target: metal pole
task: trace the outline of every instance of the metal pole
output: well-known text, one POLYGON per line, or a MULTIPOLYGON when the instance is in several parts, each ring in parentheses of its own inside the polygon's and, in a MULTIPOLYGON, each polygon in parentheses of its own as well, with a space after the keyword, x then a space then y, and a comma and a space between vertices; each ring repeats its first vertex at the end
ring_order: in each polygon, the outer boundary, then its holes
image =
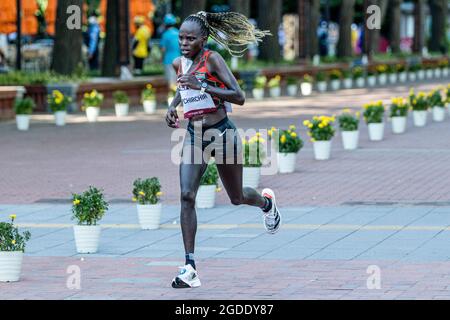
POLYGON ((21 0, 16 0, 16 30, 16 68, 17 70, 21 70, 21 66, 22 66, 21 62, 22 58, 21 51, 21 32, 22 34, 21 25, 21 9, 22 11, 21 4, 21 0))

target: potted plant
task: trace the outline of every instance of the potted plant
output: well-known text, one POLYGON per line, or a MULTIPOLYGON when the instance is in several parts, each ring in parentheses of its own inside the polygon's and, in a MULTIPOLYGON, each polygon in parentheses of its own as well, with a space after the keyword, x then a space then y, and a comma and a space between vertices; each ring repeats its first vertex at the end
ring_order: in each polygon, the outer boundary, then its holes
POLYGON ((264 145, 265 141, 259 132, 257 134, 248 140, 244 138, 242 142, 244 147, 243 154, 243 187, 257 188, 259 184, 262 162, 265 156, 264 149, 264 145))
POLYGON ((67 113, 67 109, 71 102, 71 98, 64 95, 61 91, 57 90, 53 90, 52 94, 48 96, 48 101, 49 107, 54 114, 55 118, 55 122, 56 126, 64 126, 67 113))
POLYGON ((276 77, 271 78, 268 82, 267 86, 269 87, 270 95, 273 99, 274 98, 280 97, 281 93, 280 83, 281 79, 282 78, 278 75, 274 76, 276 77))
POLYGON ((298 152, 303 146, 303 142, 298 135, 296 131, 296 127, 293 125, 291 125, 288 130, 283 129, 279 130, 273 130, 273 128, 269 131, 269 135, 273 141, 278 141, 278 145, 276 146, 278 166, 279 173, 290 173, 294 172, 295 168, 296 158, 298 152))
POLYGON ((381 65, 377 65, 376 69, 378 76, 378 81, 379 85, 384 86, 386 85, 387 81, 387 72, 388 68, 386 64, 379 64, 381 65))
POLYGON ((416 76, 418 80, 424 80, 425 78, 425 71, 423 69, 421 64, 417 64, 416 67, 416 76))
POLYGON ((352 73, 352 71, 348 69, 346 69, 342 71, 343 76, 344 80, 343 81, 343 85, 345 89, 351 89, 353 84, 352 73))
POLYGON ((312 93, 312 89, 313 79, 309 74, 304 74, 303 77, 303 79, 300 85, 301 90, 301 94, 304 96, 308 96, 312 93))
POLYGON ((35 103, 33 99, 28 97, 21 99, 17 99, 15 100, 14 109, 16 116, 16 121, 17 129, 21 131, 26 131, 29 129, 29 125, 32 112, 35 107, 35 103))
POLYGON ((22 267, 23 256, 24 254, 26 242, 30 239, 31 235, 27 230, 23 234, 19 233, 18 228, 14 226, 14 222, 16 215, 12 215, 10 215, 11 222, 0 222, 0 282, 14 282, 19 281, 22 267))
POLYGON ((342 77, 342 73, 341 71, 337 69, 334 69, 329 72, 330 85, 331 89, 335 91, 340 89, 340 85, 342 77))
POLYGON ((176 85, 172 85, 169 89, 167 100, 168 106, 170 106, 176 94, 177 88, 177 86, 176 85))
POLYGON ((100 108, 104 98, 103 94, 100 93, 96 90, 94 90, 89 93, 85 93, 84 96, 83 101, 83 105, 82 109, 85 110, 87 118, 89 122, 96 122, 98 118, 100 112, 100 108))
POLYGON ((243 79, 239 79, 238 82, 239 85, 243 94, 244 94, 244 97, 246 97, 246 94, 247 86, 244 80, 243 79))
POLYGON ((422 127, 426 125, 429 105, 429 100, 428 102, 427 95, 423 92, 419 92, 418 95, 415 94, 413 89, 411 89, 410 92, 409 98, 412 110, 413 110, 413 115, 414 125, 418 127, 422 127))
POLYGON ((327 89, 327 76, 325 72, 321 71, 320 71, 316 74, 316 78, 317 88, 319 92, 325 92, 327 89))
POLYGON ((442 74, 441 69, 439 63, 439 61, 435 62, 434 62, 432 66, 434 71, 434 77, 436 78, 440 78, 442 74))
POLYGON ((339 125, 341 132, 342 136, 343 146, 345 150, 354 150, 358 148, 359 132, 359 123, 360 113, 356 112, 353 116, 350 109, 344 109, 342 113, 338 118, 339 125))
POLYGON ((413 64, 409 66, 408 71, 408 80, 412 82, 416 81, 417 79, 417 72, 420 68, 419 64, 413 64))
POLYGON ((395 84, 397 81, 397 75, 395 65, 391 65, 393 64, 389 65, 388 65, 387 69, 388 79, 390 84, 395 84))
POLYGON ((432 65, 428 63, 424 65, 425 70, 426 74, 426 78, 428 79, 432 79, 434 74, 433 69, 434 69, 432 65))
POLYGON ((117 117, 123 117, 128 115, 129 111, 129 97, 124 91, 118 90, 113 93, 113 97, 115 102, 115 112, 117 117))
POLYGON ((294 77, 288 77, 287 80, 287 92, 289 96, 294 97, 298 95, 299 82, 298 78, 294 77))
POLYGON ((72 194, 72 214, 73 212, 72 220, 78 220, 77 225, 74 225, 74 233, 77 251, 79 253, 93 253, 97 252, 98 248, 101 231, 101 226, 96 223, 101 220, 108 208, 108 204, 104 199, 103 193, 97 188, 90 186, 89 189, 81 194, 72 194))
POLYGON ((441 122, 444 121, 445 117, 445 100, 443 100, 441 94, 440 90, 437 89, 432 91, 428 94, 429 105, 432 109, 433 119, 433 121, 437 122, 441 122))
POLYGON ((385 109, 382 101, 378 101, 374 103, 369 103, 364 105, 364 118, 368 126, 369 134, 369 139, 372 141, 379 141, 383 140, 384 132, 384 115, 385 109))
POLYGON ((141 96, 141 102, 143 103, 144 111, 147 114, 154 114, 156 110, 156 104, 157 106, 156 99, 155 90, 151 84, 147 84, 144 90, 142 91, 141 96))
POLYGON ((395 134, 400 134, 406 132, 406 127, 409 104, 404 98, 400 97, 396 98, 392 98, 390 108, 390 118, 392 122, 392 132, 395 134))
POLYGON ((160 224, 160 220, 162 209, 162 205, 160 202, 160 196, 162 195, 160 182, 156 176, 148 179, 136 179, 133 184, 133 202, 137 202, 137 209, 139 222, 141 229, 150 230, 158 229, 160 224))
POLYGON ((406 68, 404 64, 396 64, 396 70, 398 74, 398 78, 399 82, 403 83, 406 82, 407 78, 406 68))
POLYGON ((321 116, 314 116, 312 121, 306 120, 303 123, 309 130, 308 134, 311 138, 311 142, 313 142, 314 155, 316 160, 326 160, 330 158, 331 150, 331 140, 334 136, 335 130, 332 124, 335 120, 334 115, 333 117, 321 116))
POLYGON ((449 71, 448 64, 449 64, 447 59, 444 58, 439 60, 439 66, 441 69, 441 75, 444 77, 448 77, 449 75, 449 71))
POLYGON ((367 83, 369 87, 374 87, 376 84, 376 71, 371 68, 369 68, 367 74, 367 83))
POLYGON ((208 165, 200 181, 200 185, 196 197, 196 208, 213 208, 215 205, 216 192, 220 191, 220 188, 218 188, 218 173, 216 165, 212 160, 208 165))
POLYGON ((352 75, 357 87, 359 88, 363 88, 364 87, 364 83, 363 70, 361 67, 357 66, 352 69, 352 75))
POLYGON ((258 100, 262 100, 264 97, 264 90, 267 82, 267 78, 264 76, 259 76, 255 77, 254 83, 252 91, 253 97, 258 100))

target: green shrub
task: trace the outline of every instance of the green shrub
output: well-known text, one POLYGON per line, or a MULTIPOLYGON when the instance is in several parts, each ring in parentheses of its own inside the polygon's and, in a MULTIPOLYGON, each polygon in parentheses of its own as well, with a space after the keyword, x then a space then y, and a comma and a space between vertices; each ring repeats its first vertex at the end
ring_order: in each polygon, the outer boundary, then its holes
POLYGON ((66 96, 61 92, 58 90, 53 90, 52 94, 48 96, 48 102, 49 106, 52 111, 53 112, 62 111, 66 111, 68 106, 71 102, 71 98, 66 96))
POLYGON ((14 110, 17 115, 31 115, 36 105, 33 99, 28 97, 26 98, 20 99, 16 99, 15 102, 14 106, 14 110))
POLYGON ((108 208, 108 203, 104 200, 104 196, 100 189, 90 186, 89 189, 81 194, 72 194, 72 204, 73 202, 72 211, 73 215, 72 220, 78 220, 78 225, 96 225, 98 221, 100 221, 108 208))
POLYGON ((12 214, 14 215, 10 215, 11 221, 10 223, 4 222, 0 222, 0 251, 12 252, 15 251, 20 251, 24 252, 26 243, 31 237, 31 233, 28 231, 26 231, 22 234, 19 233, 18 228, 14 226, 14 222, 16 215, 12 214))
POLYGON ((133 201, 137 202, 142 205, 146 205, 149 204, 153 205, 158 203, 162 194, 161 190, 161 186, 158 177, 151 177, 153 178, 143 180, 139 178, 140 179, 135 180, 133 184, 133 201))
POLYGON ((339 126, 341 131, 358 131, 360 113, 358 111, 354 114, 352 114, 350 109, 344 109, 342 113, 338 118, 339 126))
POLYGON ((390 117, 406 117, 408 113, 408 110, 410 106, 407 101, 403 98, 401 97, 397 97, 399 98, 392 98, 391 102, 390 111, 390 117))
POLYGON ((374 103, 368 103, 364 105, 364 118, 367 124, 374 123, 383 123, 385 109, 382 101, 381 100, 374 103))
POLYGON ((119 90, 113 93, 113 97, 116 104, 128 104, 129 102, 129 98, 127 94, 123 91, 119 90))

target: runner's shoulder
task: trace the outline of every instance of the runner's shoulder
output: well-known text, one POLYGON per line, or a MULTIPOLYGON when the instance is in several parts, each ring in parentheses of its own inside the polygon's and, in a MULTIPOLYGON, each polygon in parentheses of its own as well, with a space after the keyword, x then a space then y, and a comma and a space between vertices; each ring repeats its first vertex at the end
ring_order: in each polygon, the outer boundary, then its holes
POLYGON ((179 67, 181 62, 181 57, 178 57, 174 59, 172 63, 172 65, 177 71, 179 67))

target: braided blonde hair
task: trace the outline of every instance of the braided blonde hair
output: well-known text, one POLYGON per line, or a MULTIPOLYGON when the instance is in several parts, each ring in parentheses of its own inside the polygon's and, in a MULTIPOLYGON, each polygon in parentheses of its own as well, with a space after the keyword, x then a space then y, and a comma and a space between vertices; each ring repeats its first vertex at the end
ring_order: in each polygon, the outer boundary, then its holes
POLYGON ((262 31, 254 27, 247 17, 242 14, 236 12, 210 13, 201 11, 197 13, 189 16, 184 21, 193 21, 199 23, 202 29, 203 34, 210 37, 225 48, 231 55, 241 57, 247 48, 248 44, 261 42, 264 37, 272 34, 268 31, 262 31))

